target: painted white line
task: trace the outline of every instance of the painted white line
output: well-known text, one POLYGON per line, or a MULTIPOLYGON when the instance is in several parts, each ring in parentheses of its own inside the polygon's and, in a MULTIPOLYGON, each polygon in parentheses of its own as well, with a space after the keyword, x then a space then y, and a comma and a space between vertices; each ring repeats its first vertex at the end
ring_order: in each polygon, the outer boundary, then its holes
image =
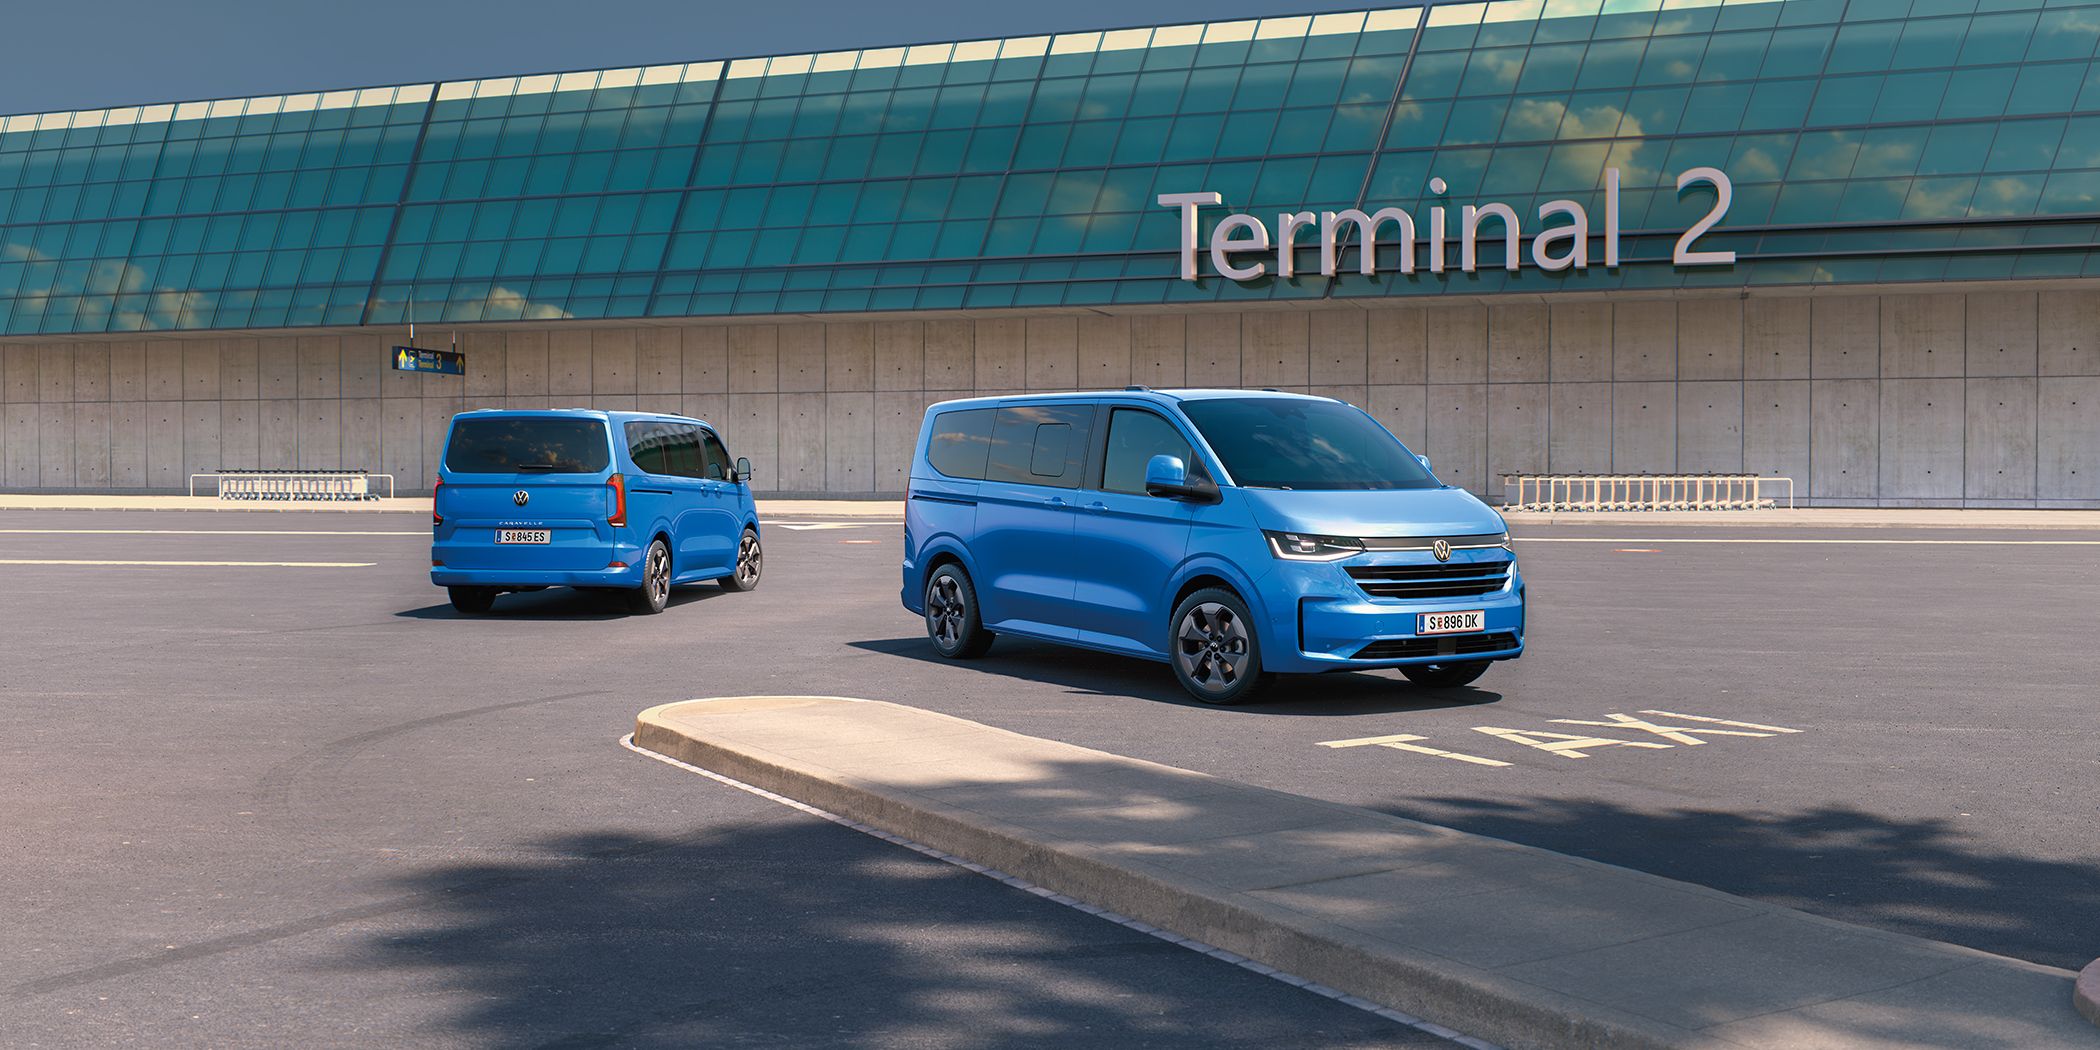
POLYGON ((162 529, 0 529, 0 534, 13 535, 151 535, 224 536, 315 536, 332 537, 355 536, 405 536, 430 537, 429 530, 401 531, 336 531, 314 530, 184 530, 162 529))
POLYGON ((0 559, 0 565, 85 566, 120 567, 266 567, 289 568, 340 568, 373 567, 378 563, 328 562, 216 561, 154 560, 33 559, 0 559))
POLYGON ((866 527, 866 523, 810 522, 772 522, 766 523, 774 527, 796 531, 816 531, 827 530, 856 529, 866 527))
POLYGON ((1514 541, 1518 546, 1542 543, 1645 544, 1781 544, 1804 545, 1940 545, 1963 546, 2100 546, 2100 540, 1976 540, 1833 538, 1652 538, 1536 537, 1517 536, 1514 541))
POLYGON ((618 738, 622 747, 635 753, 863 833, 1000 882, 1036 896, 1217 959, 1317 995, 1477 1050, 1504 1050, 1499 1046, 1428 1021, 1258 963, 1239 955, 1084 902, 1017 877, 821 809, 698 766, 636 746, 631 733, 618 738))

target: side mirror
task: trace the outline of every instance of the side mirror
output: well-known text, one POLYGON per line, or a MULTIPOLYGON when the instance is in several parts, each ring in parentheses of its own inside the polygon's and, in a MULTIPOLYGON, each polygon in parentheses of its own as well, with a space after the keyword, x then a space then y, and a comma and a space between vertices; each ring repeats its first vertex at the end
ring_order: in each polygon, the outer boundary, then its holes
POLYGON ((750 460, 746 457, 738 457, 735 466, 735 476, 732 480, 741 483, 748 482, 753 476, 753 468, 750 460))
POLYGON ((1417 453, 1415 457, 1425 470, 1431 470, 1431 464, 1428 456, 1417 453))
POLYGON ((1163 454, 1152 457, 1148 462, 1145 480, 1146 494, 1156 497, 1182 499, 1200 502, 1215 502, 1219 498, 1216 483, 1201 475, 1191 476, 1185 463, 1178 457, 1163 454))

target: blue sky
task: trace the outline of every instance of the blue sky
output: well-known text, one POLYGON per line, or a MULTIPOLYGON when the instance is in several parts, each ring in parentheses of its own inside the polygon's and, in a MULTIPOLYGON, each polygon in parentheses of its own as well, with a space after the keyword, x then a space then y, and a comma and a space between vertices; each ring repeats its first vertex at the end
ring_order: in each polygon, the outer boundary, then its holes
POLYGON ((48 111, 667 62, 1385 6, 1326 0, 1068 0, 1045 4, 989 0, 915 0, 905 3, 834 0, 595 0, 100 0, 94 3, 18 0, 10 6, 0 43, 0 114, 48 111))

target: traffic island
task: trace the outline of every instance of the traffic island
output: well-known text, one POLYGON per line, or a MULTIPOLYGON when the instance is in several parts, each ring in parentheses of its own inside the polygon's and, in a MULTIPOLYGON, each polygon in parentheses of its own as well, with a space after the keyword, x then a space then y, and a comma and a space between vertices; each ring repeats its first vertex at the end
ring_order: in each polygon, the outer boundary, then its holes
POLYGON ((2100 1025, 2100 958, 2085 967, 2076 980, 2073 995, 2074 1006, 2080 1014, 2096 1025, 2100 1025))
POLYGON ((736 697, 665 704, 638 716, 636 746, 766 789, 1273 967, 1512 1048, 1647 1050, 1651 1048, 2100 1048, 2100 1035, 2065 1004, 2072 972, 1835 921, 1601 863, 999 729, 897 704, 828 697, 736 697))

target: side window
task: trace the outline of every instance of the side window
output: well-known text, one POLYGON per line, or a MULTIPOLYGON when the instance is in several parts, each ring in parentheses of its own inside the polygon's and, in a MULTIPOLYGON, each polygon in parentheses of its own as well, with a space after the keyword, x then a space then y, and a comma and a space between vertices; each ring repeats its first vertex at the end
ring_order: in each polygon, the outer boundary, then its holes
POLYGON ((707 478, 727 481, 730 477, 733 466, 733 462, 721 440, 714 432, 702 429, 700 433, 702 444, 702 475, 707 478))
POLYGON ((999 409, 991 439, 991 453, 986 471, 987 480, 1023 483, 1075 489, 1080 484, 1095 407, 1091 405, 1032 405, 999 409))
POLYGON ((934 469, 945 476, 968 480, 981 480, 985 477, 996 412, 993 408, 943 412, 935 417, 928 450, 928 459, 934 469))
POLYGON ((699 428, 688 424, 660 424, 665 432, 664 454, 665 468, 662 472, 670 475, 696 478, 702 476, 702 452, 699 428))
POLYGON ((662 475, 671 473, 667 464, 665 448, 669 438, 667 428, 660 424, 648 422, 629 422, 625 426, 630 456, 636 468, 647 473, 662 475))
POLYGON ((1190 444, 1172 424, 1153 412, 1137 409, 1117 408, 1112 412, 1104 460, 1102 487, 1104 491, 1143 494, 1146 468, 1153 455, 1167 455, 1178 457, 1193 470, 1197 468, 1190 444))

